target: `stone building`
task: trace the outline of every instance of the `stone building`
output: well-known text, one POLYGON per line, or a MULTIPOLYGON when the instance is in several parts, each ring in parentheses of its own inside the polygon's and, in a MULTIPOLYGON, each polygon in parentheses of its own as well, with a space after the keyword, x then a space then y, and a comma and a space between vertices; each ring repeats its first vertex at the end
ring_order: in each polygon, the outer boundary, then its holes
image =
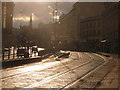
POLYGON ((2 28, 2 2, 0 2, 0 25, 2 28))
POLYGON ((80 26, 81 24, 80 33, 80 39, 79 43, 80 47, 79 49, 99 49, 99 43, 103 40, 104 26, 103 17, 101 16, 93 16, 95 17, 90 17, 83 19, 81 19, 80 26))
POLYGON ((110 3, 105 3, 105 11, 103 14, 104 19, 103 17, 104 23, 104 39, 106 39, 109 44, 110 45, 106 45, 105 47, 109 47, 109 51, 108 49, 109 52, 118 53, 119 52, 118 49, 119 51, 118 45, 119 47, 118 43, 119 35, 118 36, 119 28, 118 30, 119 26, 119 8, 120 2, 108 2, 110 3))
POLYGON ((2 2, 2 43, 3 47, 7 47, 11 45, 12 43, 12 33, 13 19, 13 15, 14 3, 12 2, 2 2))
POLYGON ((95 50, 99 50, 109 52, 116 52, 116 51, 118 48, 118 11, 118 2, 78 2, 73 5, 73 9, 67 14, 62 16, 59 21, 59 22, 56 26, 56 32, 58 37, 56 37, 56 41, 62 43, 64 47, 73 48, 75 48, 80 50, 84 49, 83 50, 87 49, 88 50, 90 49, 91 51, 91 48, 95 50))
MULTIPOLYGON (((0 2, 0 27, 2 27, 2 2, 0 2)), ((2 42, 2 36, 1 34, 0 37, 0 42, 2 42)), ((0 49, 2 49, 2 43, 0 43, 0 49)), ((2 34, 2 28, 0 28, 0 33, 2 34)), ((1 50, 0 52, 1 54, 1 50)))
POLYGON ((60 24, 58 24, 58 28, 59 27, 56 31, 59 35, 62 35, 58 38, 57 39, 65 44, 70 45, 70 47, 71 47, 75 48, 76 46, 76 44, 77 46, 80 40, 81 40, 79 36, 80 36, 81 30, 80 32, 81 24, 80 26, 81 19, 83 19, 89 17, 95 16, 97 15, 101 15, 101 11, 102 13, 105 9, 104 4, 103 2, 97 3, 99 2, 78 2, 73 5, 73 9, 67 14, 61 17, 63 18, 60 18, 60 24))
POLYGON ((97 16, 90 17, 83 19, 81 19, 81 21, 80 26, 81 24, 80 33, 80 46, 84 46, 85 47, 80 47, 80 49, 82 49, 86 48, 91 49, 91 48, 95 50, 103 51, 108 52, 117 52, 118 48, 118 22, 119 16, 117 15, 119 15, 118 11, 119 7, 118 9, 118 3, 114 3, 115 2, 111 3, 104 3, 105 11, 103 11, 101 15, 97 16))

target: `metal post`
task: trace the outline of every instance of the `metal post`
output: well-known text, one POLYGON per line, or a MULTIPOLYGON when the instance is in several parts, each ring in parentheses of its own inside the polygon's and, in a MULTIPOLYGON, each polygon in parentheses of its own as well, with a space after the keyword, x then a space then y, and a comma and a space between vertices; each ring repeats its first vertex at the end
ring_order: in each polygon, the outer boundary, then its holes
POLYGON ((6 56, 4 54, 5 52, 3 47, 2 54, 2 60, 4 60, 4 56, 6 56))
POLYGON ((9 48, 8 55, 8 59, 10 59, 10 46, 9 48))
POLYGON ((15 57, 15 47, 13 47, 13 60, 15 57))

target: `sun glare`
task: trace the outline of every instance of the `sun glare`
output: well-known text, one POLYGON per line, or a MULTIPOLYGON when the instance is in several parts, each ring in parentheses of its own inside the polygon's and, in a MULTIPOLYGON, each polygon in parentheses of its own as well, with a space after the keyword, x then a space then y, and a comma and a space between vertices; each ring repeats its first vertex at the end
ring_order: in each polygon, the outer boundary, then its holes
POLYGON ((57 64, 58 63, 60 62, 48 62, 50 63, 45 63, 41 65, 28 66, 28 67, 23 68, 19 69, 19 71, 26 72, 30 71, 34 71, 46 69, 52 66, 57 64))
MULTIPOLYGON (((15 17, 14 16, 13 21, 30 21, 30 17, 25 16, 23 17, 15 17)), ((33 15, 32 20, 36 20, 37 19, 34 15, 33 13, 33 15)))

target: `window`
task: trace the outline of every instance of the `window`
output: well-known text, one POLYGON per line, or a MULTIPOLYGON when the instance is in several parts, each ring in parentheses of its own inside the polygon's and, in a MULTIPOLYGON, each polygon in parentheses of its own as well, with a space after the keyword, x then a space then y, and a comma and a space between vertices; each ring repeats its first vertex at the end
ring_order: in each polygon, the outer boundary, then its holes
POLYGON ((3 28, 6 28, 6 3, 5 6, 3 8, 3 28))

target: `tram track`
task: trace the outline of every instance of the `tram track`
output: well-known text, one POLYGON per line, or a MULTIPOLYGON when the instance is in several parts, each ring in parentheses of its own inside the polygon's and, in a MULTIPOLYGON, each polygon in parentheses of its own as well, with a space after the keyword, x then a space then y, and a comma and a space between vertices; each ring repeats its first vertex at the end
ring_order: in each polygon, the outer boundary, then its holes
MULTIPOLYGON (((109 62, 110 61, 105 58, 97 54, 93 54, 97 56, 98 56, 104 60, 104 63, 103 63, 98 66, 94 68, 93 69, 82 76, 71 82, 61 88, 60 90, 62 90, 66 88, 69 88, 70 84, 72 87, 72 84, 84 79, 85 78, 90 75, 97 70, 102 67, 106 64, 109 63, 109 62)), ((86 52, 86 54, 87 54, 87 53, 86 52)))
MULTIPOLYGON (((6 77, 2 77, 2 80, 8 79, 8 78, 14 77, 19 75, 23 75, 24 73, 27 73, 27 72, 22 72, 22 73, 21 72, 13 75, 11 75, 6 77)), ((71 61, 65 62, 64 64, 70 64, 78 60, 79 58, 74 58, 74 61, 73 61, 73 59, 70 60, 71 61)), ((17 68, 17 69, 15 68, 11 70, 15 70, 15 69, 17 70, 20 70, 21 68, 24 68, 24 67, 17 68)), ((47 68, 49 69, 49 68, 53 68, 54 66, 47 68)), ((8 69, 7 71, 10 71, 11 69, 8 69)), ((30 72, 28 71, 30 73, 35 71, 32 71, 30 72)), ((60 65, 58 65, 58 68, 60 65)), ((48 59, 50 59, 49 57, 48 59)), ((43 64, 42 62, 41 64, 43 64)), ((59 64, 59 63, 58 63, 59 64)), ((37 71, 37 70, 36 70, 37 71)))
MULTIPOLYGON (((95 60, 92 59, 96 58, 92 56, 94 55, 88 53, 85 55, 89 54, 88 55, 90 59, 90 60, 80 65, 78 65, 67 70, 63 72, 57 73, 53 75, 49 76, 51 77, 45 77, 47 78, 40 81, 40 82, 36 82, 35 85, 34 84, 31 86, 34 86, 38 83, 39 85, 42 84, 46 83, 47 80, 48 82, 53 80, 59 77, 64 76, 64 75, 73 71, 77 69, 86 65, 87 65, 93 61, 95 60)), ((27 72, 15 75, 3 78, 1 79, 4 80, 9 79, 14 77, 15 78, 22 75, 27 74, 29 74, 36 71, 31 71, 33 72, 27 72)), ((73 64, 74 63, 78 61, 79 61, 77 57, 75 60, 70 60, 68 64, 68 62, 64 63, 64 66, 66 64, 67 65, 71 63, 73 64)), ((81 56, 79 56, 79 53, 75 53, 78 54, 79 59, 81 56)), ((51 69, 55 66, 48 68, 48 69, 52 68, 50 69, 53 70, 51 69)), ((27 88, 32 87, 30 86, 26 87, 24 88, 27 88)), ((60 60, 59 63, 61 63, 60 60)), ((59 67, 59 66, 60 65, 56 66, 59 67)), ((39 72, 41 72, 40 70, 39 72)), ((93 62, 93 63, 94 63, 95 62, 93 62)), ((64 67, 63 66, 63 68, 64 68, 64 67)), ((58 67, 58 69, 59 69, 59 68, 58 67)), ((87 71, 87 73, 88 73, 88 72, 87 71)))
MULTIPOLYGON (((51 81, 64 75, 74 71, 74 70, 78 69, 83 66, 87 65, 93 62, 93 60, 91 60, 81 65, 79 65, 73 68, 70 69, 72 70, 68 70, 66 71, 53 76, 49 77, 48 78, 41 81, 33 84, 27 87, 24 88, 35 88, 33 87, 37 88, 36 87, 44 84, 51 81)), ((93 70, 97 68, 98 67, 100 67, 98 66, 104 63, 102 62, 100 63, 93 68, 90 68, 92 69, 84 73, 81 77, 81 78, 92 71, 93 70)), ((59 88, 63 88, 67 86, 62 86, 64 87, 56 87, 59 88)), ((70 81, 70 83, 68 85, 72 83, 70 81)), ((42 88, 44 88, 43 86, 42 88)), ((78 79, 78 78, 77 77, 77 79, 78 79)), ((75 81, 76 81, 76 80, 75 79, 75 81)), ((40 88, 41 88, 41 87, 40 86, 40 88)))
POLYGON ((111 70, 109 69, 113 67, 115 63, 109 58, 106 58, 98 54, 94 53, 94 55, 96 55, 103 59, 105 62, 97 67, 98 68, 93 69, 92 71, 81 77, 77 79, 72 82, 69 83, 65 86, 60 89, 61 90, 63 90, 67 88, 87 88, 85 87, 90 88, 95 88, 96 86, 103 78, 103 77, 111 70), (104 73, 101 75, 99 75, 100 73, 104 73), (90 79, 91 78, 93 77, 93 79, 90 79), (98 75, 95 75, 97 74, 98 72, 98 75), (92 80, 92 82, 90 81, 92 80))

